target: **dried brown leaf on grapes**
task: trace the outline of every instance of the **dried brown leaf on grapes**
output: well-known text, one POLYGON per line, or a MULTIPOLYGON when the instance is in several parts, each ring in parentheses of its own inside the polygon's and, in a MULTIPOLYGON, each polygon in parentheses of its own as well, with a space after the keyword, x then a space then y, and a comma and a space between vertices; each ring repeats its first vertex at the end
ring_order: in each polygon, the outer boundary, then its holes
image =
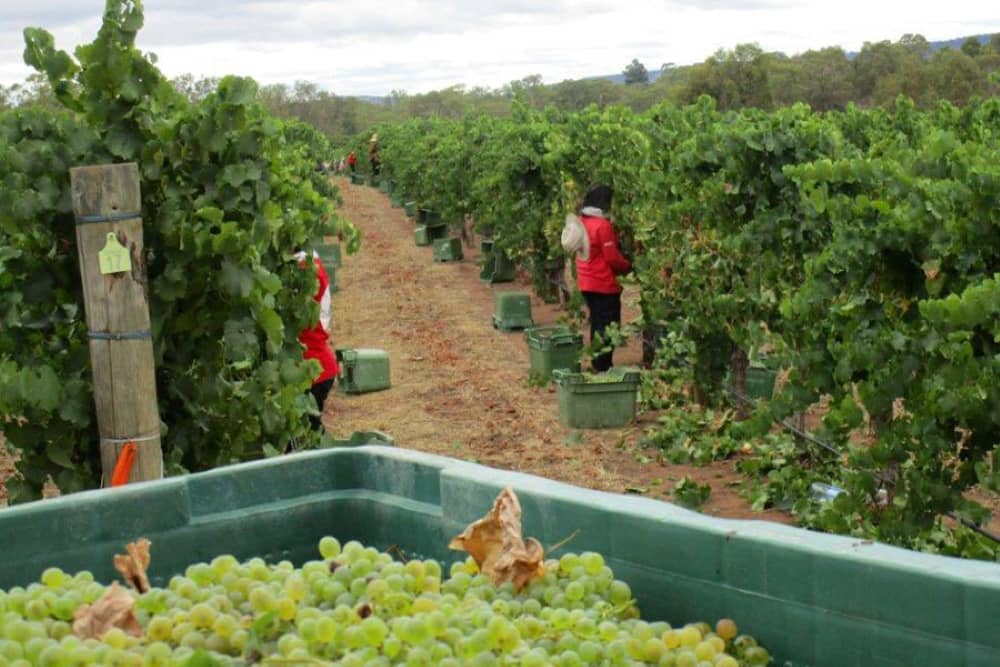
POLYGON ((520 590, 532 580, 544 574, 544 548, 535 538, 522 539, 521 507, 516 495, 510 487, 505 487, 497 497, 490 512, 484 517, 469 525, 463 533, 452 540, 448 548, 467 551, 476 562, 482 573, 491 579, 496 586, 510 581, 516 590, 520 590))
POLYGON ((61 491, 53 479, 51 475, 48 474, 42 488, 42 499, 51 499, 61 497, 61 491))
POLYGON ((142 637, 142 629, 133 612, 135 600, 130 593, 114 581, 104 595, 91 605, 83 605, 75 611, 72 632, 81 639, 99 639, 111 629, 119 628, 128 634, 138 637, 142 637))
POLYGON ((144 537, 136 541, 126 545, 126 554, 115 554, 114 559, 114 567, 131 587, 140 593, 146 593, 150 587, 147 572, 150 561, 150 541, 144 537))

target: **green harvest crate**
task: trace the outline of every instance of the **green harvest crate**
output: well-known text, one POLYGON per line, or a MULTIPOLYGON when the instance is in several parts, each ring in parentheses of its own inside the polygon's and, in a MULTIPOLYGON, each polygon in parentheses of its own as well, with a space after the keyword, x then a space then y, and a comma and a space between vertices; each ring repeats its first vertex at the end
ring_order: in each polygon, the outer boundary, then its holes
POLYGON ((355 431, 348 438, 343 440, 326 433, 320 443, 320 448, 345 447, 357 447, 367 445, 378 445, 391 446, 395 445, 395 441, 392 436, 384 432, 372 429, 374 430, 355 431))
POLYGON ((493 241, 489 239, 483 239, 481 243, 482 267, 480 273, 480 279, 491 283, 512 282, 514 278, 514 265, 507 257, 505 252, 494 245, 493 241))
POLYGON ((862 540, 823 534, 768 522, 717 519, 652 499, 592 491, 524 474, 504 471, 401 448, 366 446, 304 452, 162 480, 68 495, 0 510, 0 535, 7 537, 0 563, 0 588, 29 585, 50 565, 72 572, 87 569, 102 583, 117 579, 111 557, 141 535, 151 540, 150 580, 161 587, 190 564, 228 553, 242 560, 258 556, 271 563, 287 559, 299 565, 317 557, 317 540, 330 533, 343 542, 354 539, 383 550, 396 545, 408 558, 437 558, 445 571, 466 554, 446 549, 450 539, 488 511, 498 490, 513 487, 522 505, 524 533, 552 545, 575 533, 575 539, 551 555, 592 550, 603 554, 616 576, 631 585, 644 619, 681 623, 730 617, 771 651, 775 667, 996 667, 1000 653, 1000 565, 912 552, 862 540))
POLYGON ((350 174, 350 179, 352 184, 358 185, 362 185, 366 183, 366 178, 364 174, 357 172, 350 174))
POLYGON ((580 372, 580 357, 583 344, 582 335, 565 326, 558 326, 529 328, 525 330, 525 338, 528 344, 531 370, 532 374, 542 380, 549 380, 556 369, 580 372))
POLYGON ((358 348, 354 349, 338 348, 335 353, 341 369, 337 385, 342 393, 353 394, 367 393, 383 390, 390 388, 390 374, 388 353, 383 350, 368 348, 358 348))
POLYGON ((377 189, 380 189, 380 185, 382 180, 379 175, 373 174, 369 176, 367 181, 370 186, 377 189))
POLYGON ((417 223, 420 224, 430 226, 441 224, 441 217, 438 212, 428 209, 418 209, 417 214, 417 223))
POLYGON ((639 379, 639 372, 633 369, 613 368, 604 374, 587 374, 556 370, 552 374, 557 386, 560 422, 568 428, 589 429, 616 428, 625 425, 635 417, 639 379))
POLYGON ((393 208, 401 208, 403 205, 401 198, 396 194, 392 194, 390 197, 390 203, 393 208))
POLYGON ((463 253, 461 239, 453 237, 437 239, 433 240, 433 261, 438 262, 454 262, 463 260, 463 253))
POLYGON ((415 201, 405 201, 404 204, 404 211, 407 216, 411 218, 417 218, 417 205, 415 201))
POLYGON ((496 292, 495 297, 495 309, 493 317, 493 327, 503 331, 510 331, 516 329, 523 329, 534 326, 532 316, 530 296, 523 292, 496 292))
MULTIPOLYGON (((776 381, 777 371, 756 364, 752 364, 746 369, 745 384, 747 397, 751 399, 768 399, 772 398, 776 381)), ((731 388, 735 389, 730 372, 727 376, 727 382, 731 388)))
POLYGON ((342 264, 342 256, 341 247, 339 243, 328 244, 320 242, 313 247, 315 251, 326 268, 341 268, 342 264))
POLYGON ((448 233, 447 226, 442 224, 437 224, 433 225, 418 225, 414 230, 414 237, 415 245, 420 246, 430 246, 436 239, 446 238, 448 233))
POLYGON ((390 179, 382 179, 380 182, 380 190, 387 194, 391 194, 393 189, 393 181, 390 179))

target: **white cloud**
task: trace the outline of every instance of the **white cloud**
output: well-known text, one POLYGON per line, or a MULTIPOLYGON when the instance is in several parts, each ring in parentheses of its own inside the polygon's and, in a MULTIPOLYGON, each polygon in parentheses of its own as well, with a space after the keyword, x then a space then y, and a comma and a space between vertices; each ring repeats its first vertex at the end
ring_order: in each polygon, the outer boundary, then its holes
MULTIPOLYGON (((836 44, 855 51, 865 41, 894 40, 905 33, 920 33, 932 40, 1000 30, 1000 17, 973 0, 954 0, 946 4, 861 0, 624 0, 620 2, 505 0, 489 4, 444 0, 431 4, 409 0, 386 3, 359 3, 355 0, 292 1, 272 0, 146 0, 146 25, 139 39, 140 48, 157 52, 161 69, 170 76, 188 72, 198 75, 245 74, 265 83, 311 80, 339 94, 384 94, 396 88, 419 93, 456 84, 495 87, 530 74, 540 74, 546 82, 619 72, 634 56, 653 69, 665 62, 683 64, 700 61, 719 48, 756 40, 765 49, 794 53, 836 44)), ((37 0, 0 8, 0 83, 14 83, 29 73, 21 61, 21 27, 40 24, 54 32, 59 46, 68 50, 92 38, 99 25, 104 0, 37 0)))

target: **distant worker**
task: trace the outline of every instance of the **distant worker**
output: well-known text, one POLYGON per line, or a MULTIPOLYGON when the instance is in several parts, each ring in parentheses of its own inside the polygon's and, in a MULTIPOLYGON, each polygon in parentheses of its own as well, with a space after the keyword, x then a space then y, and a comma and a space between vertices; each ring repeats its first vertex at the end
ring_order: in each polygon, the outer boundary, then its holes
MULTIPOLYGON (((319 284, 314 298, 320 305, 319 321, 313 326, 300 332, 299 341, 305 346, 304 359, 316 359, 320 364, 322 370, 314 380, 310 391, 316 402, 320 416, 309 415, 309 419, 313 429, 322 432, 323 427, 321 418, 326 400, 339 373, 339 366, 329 344, 331 317, 331 299, 329 278, 318 255, 314 251, 313 258, 319 284)), ((301 268, 306 268, 308 255, 304 252, 298 249, 295 256, 301 268)))
MULTIPOLYGON (((588 306, 591 330, 591 343, 598 335, 603 338, 610 323, 621 324, 621 288, 616 276, 627 274, 632 270, 631 263, 624 257, 619 249, 617 237, 609 217, 613 191, 610 186, 599 183, 591 186, 584 197, 579 213, 579 220, 586 232, 586 239, 583 245, 584 252, 577 253, 576 262, 579 288, 588 306)), ((613 350, 592 358, 593 371, 604 372, 612 367, 613 350)))
POLYGON ((355 152, 352 150, 349 154, 347 158, 347 162, 351 173, 355 173, 356 169, 356 164, 357 160, 355 152))
POLYGON ((369 143, 369 154, 371 165, 373 175, 377 176, 380 174, 381 166, 381 161, 379 153, 377 134, 373 134, 369 143))

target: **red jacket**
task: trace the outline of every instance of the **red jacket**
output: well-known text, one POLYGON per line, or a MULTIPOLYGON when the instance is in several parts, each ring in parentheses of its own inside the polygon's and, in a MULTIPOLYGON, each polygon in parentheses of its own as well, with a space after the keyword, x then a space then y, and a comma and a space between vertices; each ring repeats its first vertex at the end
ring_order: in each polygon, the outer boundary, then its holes
POLYGON ((314 257, 319 283, 319 288, 314 298, 321 305, 320 321, 314 326, 301 332, 298 340, 305 346, 304 359, 315 359, 320 362, 322 368, 318 377, 314 379, 313 385, 335 377, 339 374, 339 367, 335 356, 328 343, 329 334, 327 330, 330 320, 330 301, 329 278, 319 258, 314 257))
POLYGON ((631 269, 631 264, 622 255, 619 249, 616 235, 609 220, 603 217, 581 215, 580 219, 587 232, 590 246, 589 259, 583 260, 578 256, 576 261, 579 289, 584 292, 591 292, 607 294, 616 294, 623 291, 615 276, 628 273, 631 269))

